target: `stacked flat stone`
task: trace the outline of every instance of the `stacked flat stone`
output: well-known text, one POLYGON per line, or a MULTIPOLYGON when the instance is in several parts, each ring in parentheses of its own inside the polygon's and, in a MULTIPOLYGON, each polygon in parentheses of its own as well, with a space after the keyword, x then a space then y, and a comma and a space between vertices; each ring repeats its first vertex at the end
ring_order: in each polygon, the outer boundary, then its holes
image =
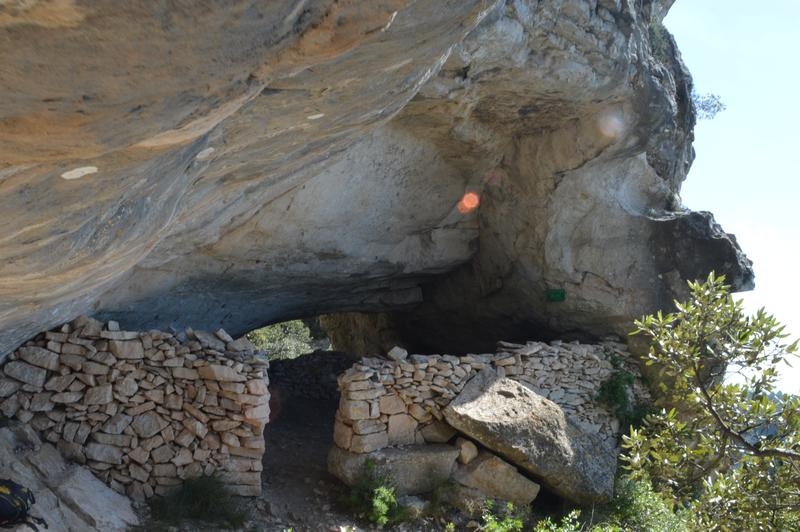
MULTIPOLYGON (((386 447, 419 443, 441 443, 449 440, 456 432, 443 422, 442 411, 476 373, 485 367, 492 367, 499 375, 524 383, 534 391, 559 405, 572 420, 586 431, 597 434, 613 448, 618 440, 619 424, 616 416, 596 400, 601 387, 615 371, 612 359, 636 376, 640 374, 624 343, 608 340, 598 344, 529 342, 525 345, 499 342, 497 354, 442 355, 409 355, 397 347, 389 352, 390 360, 379 358, 364 358, 338 378, 341 394, 334 430, 334 442, 338 447, 356 453, 367 453, 386 447)), ((648 393, 638 377, 634 385, 634 394, 638 400, 649 400, 648 393)))
POLYGON ((216 473, 236 495, 256 496, 261 494, 261 461, 264 451, 263 429, 269 418, 268 363, 245 338, 234 341, 223 329, 213 334, 187 330, 187 341, 181 342, 172 333, 120 331, 117 322, 104 323, 84 316, 55 330, 42 333, 8 356, 0 377, 0 412, 31 425, 67 457, 89 466, 96 475, 117 491, 138 500, 168 492, 187 478, 216 473))

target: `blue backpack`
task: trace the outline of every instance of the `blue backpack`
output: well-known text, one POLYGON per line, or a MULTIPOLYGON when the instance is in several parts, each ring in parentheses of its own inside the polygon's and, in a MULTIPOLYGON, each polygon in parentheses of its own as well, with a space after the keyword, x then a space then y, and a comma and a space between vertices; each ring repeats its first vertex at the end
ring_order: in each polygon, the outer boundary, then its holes
POLYGON ((0 527, 6 528, 10 528, 19 524, 26 524, 36 532, 40 531, 37 525, 43 525, 46 529, 48 526, 44 519, 29 515, 30 508, 35 502, 35 498, 32 491, 25 487, 15 482, 8 479, 0 479, 0 527))

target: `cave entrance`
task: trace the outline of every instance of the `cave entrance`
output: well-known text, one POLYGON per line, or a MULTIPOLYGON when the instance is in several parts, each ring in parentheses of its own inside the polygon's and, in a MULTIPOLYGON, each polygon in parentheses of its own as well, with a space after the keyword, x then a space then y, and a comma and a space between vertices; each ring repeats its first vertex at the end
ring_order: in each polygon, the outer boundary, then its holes
POLYGON ((303 529, 303 522, 312 529, 332 516, 340 485, 327 471, 327 455, 333 443, 334 421, 339 399, 337 377, 358 360, 358 356, 332 350, 330 342, 319 324, 317 318, 280 323, 248 333, 248 338, 259 348, 265 350, 270 358, 269 378, 271 419, 265 428, 265 448, 262 477, 263 497, 269 504, 270 512, 285 524, 291 523, 298 530, 303 529))

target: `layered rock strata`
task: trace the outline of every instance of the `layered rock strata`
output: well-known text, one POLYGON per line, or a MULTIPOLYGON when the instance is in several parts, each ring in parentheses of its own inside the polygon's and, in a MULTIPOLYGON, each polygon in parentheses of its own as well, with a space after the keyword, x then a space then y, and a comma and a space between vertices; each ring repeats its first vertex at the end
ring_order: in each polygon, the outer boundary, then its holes
POLYGON ((687 280, 717 269, 739 289, 752 285, 751 267, 734 241, 709 217, 682 209, 678 191, 693 159, 691 79, 670 36, 659 28, 671 0, 389 0, 373 1, 294 0, 169 3, 112 0, 47 2, 34 0, 0 5, 0 42, 14 44, 0 47, 0 206, 4 221, 0 244, 0 351, 4 356, 31 335, 85 313, 122 321, 137 329, 197 326, 210 331, 223 326, 237 336, 268 322, 335 311, 393 312, 404 338, 440 351, 462 352, 498 337, 542 337, 573 331, 594 335, 627 333, 632 319, 668 305, 687 280), (558 304, 547 301, 547 289, 566 289, 566 300, 558 304))
POLYGON ((235 494, 253 496, 261 494, 261 459, 264 452, 263 428, 269 419, 268 362, 257 354, 247 339, 234 340, 221 329, 214 334, 190 330, 184 343, 170 333, 159 331, 138 332, 120 330, 118 324, 82 317, 55 330, 39 334, 12 353, 0 371, 0 412, 30 425, 69 458, 87 466, 113 489, 137 500, 167 493, 184 479, 216 473, 235 494))

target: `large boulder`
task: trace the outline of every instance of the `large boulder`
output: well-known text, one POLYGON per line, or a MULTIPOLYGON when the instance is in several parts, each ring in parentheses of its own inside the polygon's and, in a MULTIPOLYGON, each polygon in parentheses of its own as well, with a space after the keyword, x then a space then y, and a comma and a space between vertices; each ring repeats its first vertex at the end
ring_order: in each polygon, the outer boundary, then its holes
POLYGON ((459 452, 455 447, 443 444, 427 444, 393 448, 386 448, 368 453, 352 453, 334 445, 328 455, 328 471, 348 485, 353 486, 362 475, 373 474, 378 478, 385 478, 389 484, 395 488, 398 495, 411 495, 431 492, 449 479, 454 469, 459 452))
MULTIPOLYGON (((118 320, 135 329, 195 326, 208 331, 223 326, 235 336, 269 322, 330 311, 391 312, 401 338, 452 352, 475 348, 475 342, 577 331, 593 334, 627 333, 632 318, 668 305, 683 281, 717 269, 741 288, 751 285, 753 272, 733 239, 706 217, 693 217, 680 206, 679 189, 693 158, 691 80, 670 37, 664 37, 655 51, 650 38, 672 1, 499 0, 311 0, 156 2, 149 0, 96 0, 89 2, 0 2, 0 41, 11 44, 0 47, 0 205, 4 223, 0 246, 0 354, 7 353, 33 334, 86 313, 118 320), (547 302, 548 288, 567 288, 565 302, 547 302)), ((386 330, 379 343, 402 339, 386 330)))
POLYGON ((450 425, 533 475, 554 492, 578 504, 588 504, 606 501, 612 497, 617 461, 616 451, 608 447, 595 435, 582 430, 569 419, 558 405, 534 392, 522 384, 507 378, 500 378, 492 369, 484 369, 471 380, 462 391, 442 412, 450 425))

